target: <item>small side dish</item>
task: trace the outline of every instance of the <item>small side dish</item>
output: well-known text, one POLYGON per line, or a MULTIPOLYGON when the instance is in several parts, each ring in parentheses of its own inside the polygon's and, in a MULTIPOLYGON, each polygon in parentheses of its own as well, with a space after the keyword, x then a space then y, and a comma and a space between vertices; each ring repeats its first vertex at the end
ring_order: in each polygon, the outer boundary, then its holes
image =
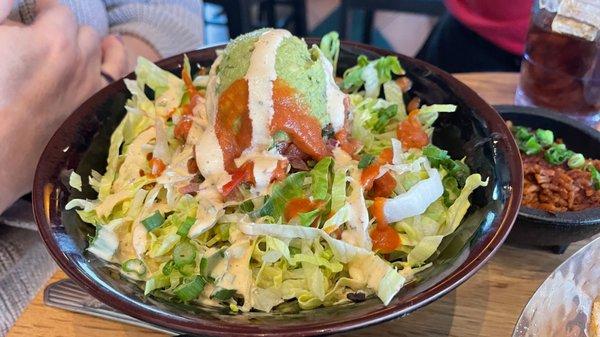
POLYGON ((538 129, 531 129, 526 127, 514 125, 509 121, 507 123, 517 142, 522 155, 524 168, 524 184, 522 205, 528 207, 539 209, 552 213, 571 211, 578 211, 590 208, 600 207, 600 160, 586 158, 583 154, 570 151, 561 139, 555 139, 554 133, 550 130, 538 129))

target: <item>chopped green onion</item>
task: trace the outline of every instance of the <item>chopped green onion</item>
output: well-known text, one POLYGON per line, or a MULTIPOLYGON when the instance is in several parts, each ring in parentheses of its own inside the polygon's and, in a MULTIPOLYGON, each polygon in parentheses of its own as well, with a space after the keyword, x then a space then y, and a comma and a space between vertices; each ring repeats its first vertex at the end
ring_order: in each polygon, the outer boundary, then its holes
POLYGON ((200 261, 199 266, 200 274, 205 277, 209 277, 212 271, 219 263, 224 258, 224 254, 225 248, 221 248, 209 256, 202 257, 200 261))
POLYGON ((552 131, 548 130, 540 129, 535 130, 535 135, 540 145, 544 147, 548 147, 554 143, 554 135, 552 131))
POLYGON ((520 126, 514 126, 512 129, 513 134, 518 141, 525 141, 531 138, 532 134, 528 129, 528 128, 520 126))
POLYGON ((443 150, 432 144, 429 144, 422 149, 422 154, 427 157, 433 167, 438 168, 441 164, 449 159, 451 159, 447 152, 448 151, 443 150))
POLYGON ((178 298, 185 302, 187 302, 198 298, 204 289, 205 284, 207 283, 205 279, 201 276, 195 276, 192 280, 177 287, 174 292, 178 298))
POLYGON ((163 266, 162 271, 163 275, 168 276, 171 274, 174 268, 174 261, 172 260, 170 260, 163 266))
POLYGON ((574 169, 584 166, 585 162, 585 157, 580 153, 575 153, 568 159, 567 164, 569 168, 574 169))
POLYGON ((182 264, 184 265, 177 266, 177 270, 183 275, 188 276, 192 276, 190 275, 196 274, 196 266, 193 264, 182 264))
POLYGON ((157 211, 152 215, 143 220, 142 219, 142 223, 148 231, 151 231, 159 227, 164 223, 165 219, 163 215, 158 211, 157 211))
POLYGON ((565 144, 554 144, 548 149, 546 151, 544 155, 545 159, 551 164, 555 165, 559 165, 563 163, 573 155, 573 151, 567 150, 565 144))
POLYGON ((539 142, 538 142, 536 137, 532 136, 528 139, 529 140, 520 143, 519 146, 522 151, 527 155, 534 155, 540 153, 543 149, 539 142))
POLYGON ((187 237, 188 234, 190 229, 193 225, 195 222, 195 218, 191 217, 187 217, 183 223, 180 226, 177 231, 177 234, 183 237, 187 237))
POLYGON ((373 126, 373 131, 380 133, 384 132, 390 120, 396 116, 398 112, 398 105, 392 104, 390 106, 376 110, 375 115, 377 116, 377 120, 373 126))
POLYGON ((199 268, 200 274, 203 276, 208 276, 208 270, 207 272, 208 264, 208 259, 204 257, 202 257, 200 261, 199 268))
POLYGON ((375 159, 375 158, 373 155, 366 153, 361 158, 358 164, 358 168, 360 169, 364 169, 372 164, 375 159))
POLYGON ((225 301, 231 298, 236 294, 236 290, 230 289, 220 289, 212 294, 210 297, 213 299, 219 300, 221 301, 225 301))
POLYGON ((144 275, 146 272, 146 267, 142 261, 138 259, 132 259, 125 261, 122 265, 122 269, 126 272, 128 272, 136 274, 140 276, 144 275))
POLYGON ((175 247, 173 253, 173 258, 175 266, 179 267, 180 266, 191 263, 194 261, 196 254, 195 247, 191 243, 187 242, 179 242, 175 247))
POLYGON ((596 190, 600 189, 600 173, 596 168, 594 165, 591 164, 587 166, 587 170, 590 171, 591 175, 591 179, 592 185, 596 190))
POLYGON ((154 276, 148 280, 145 284, 144 295, 146 295, 156 289, 166 288, 170 285, 170 281, 168 277, 159 274, 159 275, 154 276))
POLYGON ((240 210, 246 213, 252 212, 254 209, 254 205, 252 201, 253 200, 247 200, 242 203, 239 205, 240 210))

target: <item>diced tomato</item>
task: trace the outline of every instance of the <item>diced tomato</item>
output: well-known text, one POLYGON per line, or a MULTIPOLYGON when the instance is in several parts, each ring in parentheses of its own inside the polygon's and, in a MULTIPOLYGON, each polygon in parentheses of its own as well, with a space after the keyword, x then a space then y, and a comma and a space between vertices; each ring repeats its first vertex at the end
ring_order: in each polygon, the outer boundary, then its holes
MULTIPOLYGON (((381 166, 385 164, 391 164, 393 157, 393 152, 391 148, 385 148, 380 154, 376 161, 364 169, 361 174, 361 184, 366 192, 370 191, 379 174, 381 166)), ((386 178, 388 182, 390 177, 394 181, 394 185, 392 189, 395 188, 395 180, 390 174, 388 179, 386 178)))
POLYGON ((166 167, 165 163, 161 160, 157 158, 152 158, 151 160, 150 158, 150 163, 151 171, 149 175, 151 178, 155 178, 160 176, 164 171, 166 167))
POLYGON ((287 174, 288 162, 287 158, 283 160, 279 160, 275 169, 272 174, 271 178, 271 182, 275 181, 279 181, 284 180, 287 174))
POLYGON ((187 138, 187 136, 192 126, 192 120, 186 115, 185 114, 175 126, 174 131, 174 136, 178 139, 185 142, 187 138))
POLYGON ((300 213, 310 212, 323 206, 323 201, 319 200, 313 201, 307 198, 296 198, 289 200, 285 207, 284 213, 284 217, 285 221, 289 221, 295 217, 300 213))
POLYGON ((429 138, 427 134, 423 129, 422 126, 417 117, 419 110, 418 109, 411 111, 408 117, 398 125, 397 133, 397 137, 401 142, 404 148, 422 148, 429 143, 429 138))
POLYGON ((392 148, 383 149, 378 158, 380 164, 391 164, 393 160, 393 152, 392 148))
POLYGON ((370 233, 373 244, 373 249, 381 253, 389 253, 394 251, 401 243, 400 238, 395 229, 390 226, 385 218, 384 209, 386 199, 384 198, 378 197, 374 199, 374 203, 370 208, 371 215, 376 219, 377 225, 370 233))
POLYGON ((373 246, 373 250, 377 251, 381 253, 390 253, 394 251, 401 243, 400 238, 397 231, 393 228, 389 226, 383 227, 377 227, 370 232, 370 236, 372 240, 373 246))
POLYGON ((378 178, 373 181, 372 189, 370 190, 369 195, 371 197, 382 197, 386 198, 390 197, 393 192, 395 188, 397 183, 395 178, 389 173, 391 172, 386 172, 385 174, 378 178))
POLYGON ((231 174, 231 179, 227 184, 223 185, 221 193, 225 198, 241 184, 244 183, 254 183, 254 177, 253 172, 254 164, 252 161, 248 161, 243 164, 231 174))
POLYGON ((357 152, 360 147, 360 142, 356 140, 351 138, 348 136, 348 132, 344 129, 338 131, 335 135, 336 140, 338 141, 342 150, 351 155, 353 155, 357 152))
POLYGON ((361 173, 361 184, 363 187, 365 191, 369 191, 372 187, 375 180, 379 174, 380 169, 381 165, 377 163, 374 163, 365 168, 361 173))

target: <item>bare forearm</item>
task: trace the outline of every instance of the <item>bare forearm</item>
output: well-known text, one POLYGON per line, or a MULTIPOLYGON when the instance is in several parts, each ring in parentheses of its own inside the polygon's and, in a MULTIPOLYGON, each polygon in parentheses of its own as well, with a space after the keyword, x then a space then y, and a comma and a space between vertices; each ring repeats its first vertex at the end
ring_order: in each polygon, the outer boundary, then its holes
MULTIPOLYGON (((3 163, 0 172, 0 214, 20 197, 28 191, 31 185, 31 174, 33 170, 32 166, 37 159, 38 153, 32 153, 31 147, 27 146, 24 148, 15 149, 16 141, 16 137, 23 137, 19 139, 25 139, 29 138, 27 130, 19 129, 20 120, 14 115, 16 109, 0 108, 0 116, 14 116, 11 118, 4 118, 4 122, 0 124, 0 162, 3 163)), ((24 143, 23 141, 18 143, 24 143)))

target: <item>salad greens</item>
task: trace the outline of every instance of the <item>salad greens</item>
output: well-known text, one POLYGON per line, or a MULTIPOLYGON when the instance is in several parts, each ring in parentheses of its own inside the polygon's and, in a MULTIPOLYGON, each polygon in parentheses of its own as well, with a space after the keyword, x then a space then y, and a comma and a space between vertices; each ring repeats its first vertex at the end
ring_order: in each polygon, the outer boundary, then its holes
MULTIPOLYGON (((268 146, 255 153, 240 152, 235 159, 235 169, 226 171, 214 163, 226 154, 219 142, 201 143, 208 137, 219 137, 214 115, 224 109, 215 86, 226 70, 219 68, 220 56, 208 75, 192 76, 188 59, 184 60, 182 79, 141 58, 136 69, 136 80, 124 80, 132 96, 126 103, 127 114, 112 135, 104 174, 93 172, 88 178, 71 173, 70 184, 76 190, 87 184, 98 193, 96 199, 72 199, 65 208, 76 209, 82 220, 94 226, 96 231, 87 248, 88 252, 117 266, 122 276, 142 285, 146 295, 158 294, 173 301, 225 307, 233 312, 254 310, 287 312, 361 300, 373 295, 387 305, 404 285, 415 280, 415 274, 436 262, 430 261, 444 238, 456 230, 470 207, 469 197, 475 189, 488 183, 478 174, 472 174, 463 160, 451 158, 446 151, 430 143, 423 147, 410 147, 403 143, 398 127, 404 123, 417 123, 417 130, 429 139, 439 113, 452 113, 457 107, 445 104, 423 105, 416 115, 407 116, 404 94, 393 77, 405 73, 396 57, 388 56, 372 61, 360 55, 356 66, 345 71, 341 85, 324 89, 333 110, 342 109, 343 120, 330 130, 326 125, 317 138, 327 144, 327 156, 313 156, 302 152, 306 143, 295 143, 298 137, 289 130, 274 132, 268 146), (148 89, 154 93, 152 99, 147 96, 148 89)), ((319 48, 323 54, 328 81, 333 84, 340 43, 336 33, 324 36, 319 48)), ((518 130, 524 145, 532 139, 545 147, 552 138, 547 133, 531 134, 518 130)), ((251 38, 286 38, 287 34, 277 30, 265 30, 251 38)), ((253 110, 256 105, 250 93, 247 106, 253 110)), ((579 157, 568 161, 581 166, 579 157)), ((259 117, 251 125, 258 128, 259 117)))

